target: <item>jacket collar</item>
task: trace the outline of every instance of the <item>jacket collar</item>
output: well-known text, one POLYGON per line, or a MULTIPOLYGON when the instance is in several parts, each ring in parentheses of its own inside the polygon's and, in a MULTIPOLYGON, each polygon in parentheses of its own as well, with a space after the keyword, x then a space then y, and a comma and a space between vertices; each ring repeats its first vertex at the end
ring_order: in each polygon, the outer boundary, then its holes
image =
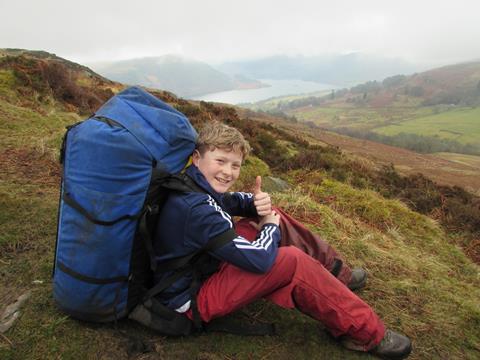
POLYGON ((192 164, 192 165, 187 168, 186 170, 186 174, 195 181, 195 183, 208 193, 210 195, 214 198, 217 203, 222 204, 222 202, 223 194, 217 192, 212 188, 208 182, 205 177, 196 166, 192 164))

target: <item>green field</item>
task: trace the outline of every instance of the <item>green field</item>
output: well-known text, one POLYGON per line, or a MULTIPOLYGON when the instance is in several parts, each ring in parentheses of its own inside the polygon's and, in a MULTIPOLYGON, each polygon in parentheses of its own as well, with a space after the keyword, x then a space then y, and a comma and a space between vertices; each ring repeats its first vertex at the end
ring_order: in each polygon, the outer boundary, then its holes
MULTIPOLYGON (((367 132, 372 131, 382 135, 393 136, 403 133, 453 140, 461 144, 480 144, 480 108, 457 108, 446 105, 440 105, 424 107, 418 105, 408 104, 404 99, 400 102, 384 107, 356 106, 352 103, 340 101, 322 106, 307 106, 285 111, 288 115, 296 117, 299 121, 312 122, 318 126, 332 130, 341 129, 348 129, 367 132)), ((287 103, 295 99, 284 98, 260 103, 254 105, 255 109, 262 110, 274 110, 276 105, 282 101, 287 103)))
POLYGON ((472 144, 480 144, 480 108, 460 108, 440 113, 416 118, 392 125, 376 128, 374 131, 384 135, 395 135, 401 133, 409 133, 427 136, 436 136, 440 138, 451 139, 463 144, 471 143, 472 144))
POLYGON ((441 158, 465 165, 480 169, 480 156, 451 153, 435 153, 434 155, 441 158))
POLYGON ((434 111, 430 108, 393 107, 383 108, 354 107, 307 107, 287 112, 290 115, 294 115, 298 120, 305 121, 313 121, 316 125, 325 127, 332 129, 343 127, 368 131, 373 129, 403 122, 403 121, 413 119, 430 115, 434 111))
POLYGON ((304 98, 309 96, 316 97, 321 97, 329 94, 331 90, 322 90, 324 91, 319 91, 306 94, 292 95, 283 96, 275 97, 257 102, 256 103, 244 104, 251 109, 257 111, 267 111, 278 110, 278 106, 282 103, 287 103, 296 100, 304 98))

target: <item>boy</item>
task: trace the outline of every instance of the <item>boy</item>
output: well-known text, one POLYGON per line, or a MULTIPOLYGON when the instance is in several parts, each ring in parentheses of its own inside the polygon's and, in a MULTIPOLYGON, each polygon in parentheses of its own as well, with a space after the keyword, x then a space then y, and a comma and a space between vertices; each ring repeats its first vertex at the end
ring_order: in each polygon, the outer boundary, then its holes
MULTIPOLYGON (((261 190, 261 178, 257 177, 254 194, 227 192, 238 178, 241 166, 251 147, 237 130, 219 123, 210 123, 203 128, 199 135, 196 149, 192 156, 193 165, 186 170, 187 175, 206 192, 172 193, 164 206, 169 210, 161 213, 158 222, 159 229, 153 242, 159 269, 162 263, 174 258, 190 254, 205 246, 209 240, 221 235, 230 237, 230 241, 215 250, 210 251, 212 270, 205 274, 197 295, 191 293, 192 274, 179 279, 157 297, 167 306, 193 319, 195 313, 205 322, 232 312, 260 298, 265 298, 284 308, 294 308, 322 322, 333 336, 342 339, 342 344, 350 349, 370 352, 381 357, 398 359, 408 356, 411 350, 411 343, 407 337, 385 329, 384 324, 369 306, 354 294, 319 261, 294 246, 279 246, 281 238, 281 210, 273 210, 269 195, 261 190), (259 231, 254 238, 247 239, 249 230, 245 222, 235 230, 232 216, 259 217, 260 221, 255 226, 259 231)), ((154 281, 159 282, 169 274, 157 273, 154 281)), ((345 278, 352 276, 344 271, 344 283, 358 280, 345 278)), ((282 217, 287 221, 291 219, 283 213, 282 217)))

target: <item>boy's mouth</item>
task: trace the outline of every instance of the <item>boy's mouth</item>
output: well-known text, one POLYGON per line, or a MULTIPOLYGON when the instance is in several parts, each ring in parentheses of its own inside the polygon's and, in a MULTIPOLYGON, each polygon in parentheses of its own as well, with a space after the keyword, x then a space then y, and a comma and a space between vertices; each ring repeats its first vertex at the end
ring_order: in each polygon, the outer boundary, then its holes
POLYGON ((215 179, 219 182, 223 184, 227 184, 231 181, 230 180, 226 180, 221 178, 215 177, 215 179))

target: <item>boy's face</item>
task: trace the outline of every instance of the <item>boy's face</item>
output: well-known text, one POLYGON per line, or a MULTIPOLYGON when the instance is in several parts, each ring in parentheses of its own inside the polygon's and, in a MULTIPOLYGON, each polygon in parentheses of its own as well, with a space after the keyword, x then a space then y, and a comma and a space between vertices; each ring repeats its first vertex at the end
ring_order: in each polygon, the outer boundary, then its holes
POLYGON ((215 150, 207 150, 202 156, 196 149, 193 155, 192 159, 194 166, 195 164, 214 190, 219 193, 225 193, 232 186, 239 176, 243 157, 240 152, 228 151, 219 148, 215 148, 215 150))

